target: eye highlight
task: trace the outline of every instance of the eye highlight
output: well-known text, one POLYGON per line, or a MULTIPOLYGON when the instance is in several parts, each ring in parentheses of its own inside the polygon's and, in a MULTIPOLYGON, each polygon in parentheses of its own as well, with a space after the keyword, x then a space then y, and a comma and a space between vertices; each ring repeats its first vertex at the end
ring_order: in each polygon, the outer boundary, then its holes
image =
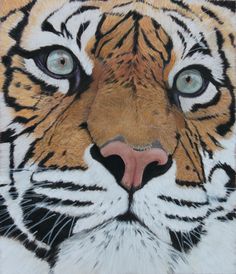
POLYGON ((74 69, 74 62, 72 57, 70 53, 62 49, 59 49, 51 51, 47 57, 46 64, 48 70, 52 73, 56 75, 60 75, 63 76, 68 75, 72 73, 74 69))
POLYGON ((185 69, 180 72, 176 77, 174 83, 174 88, 177 93, 182 96, 187 97, 192 97, 197 96, 204 92, 207 87, 209 81, 204 77, 203 77, 202 73, 199 69, 193 68, 188 68, 190 69, 185 69))

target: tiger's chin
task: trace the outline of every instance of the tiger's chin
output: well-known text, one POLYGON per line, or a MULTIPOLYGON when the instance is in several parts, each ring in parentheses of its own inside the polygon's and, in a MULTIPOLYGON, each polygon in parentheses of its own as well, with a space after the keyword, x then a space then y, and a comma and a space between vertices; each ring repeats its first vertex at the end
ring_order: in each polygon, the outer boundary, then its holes
POLYGON ((172 273, 175 260, 183 261, 181 253, 173 249, 166 243, 162 241, 155 235, 133 215, 127 216, 127 214, 118 217, 107 223, 99 227, 73 236, 61 244, 56 256, 57 263, 52 273, 66 273, 67 269, 70 269, 70 274, 89 274, 93 273, 114 274, 141 274, 146 273, 150 274, 163 273, 172 273))

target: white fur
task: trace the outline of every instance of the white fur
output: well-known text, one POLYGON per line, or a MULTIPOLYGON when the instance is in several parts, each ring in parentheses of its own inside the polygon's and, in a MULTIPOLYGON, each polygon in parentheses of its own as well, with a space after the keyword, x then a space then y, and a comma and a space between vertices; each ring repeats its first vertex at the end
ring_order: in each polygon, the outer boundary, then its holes
POLYGON ((34 274, 49 274, 49 267, 47 263, 35 257, 33 253, 29 251, 16 241, 13 239, 9 239, 0 237, 0 274, 32 274, 32 270, 34 274))
MULTIPOLYGON (((59 255, 59 261, 54 269, 53 273, 61 274, 66 272, 66 269, 70 269, 70 274, 89 274, 93 273, 112 274, 141 274, 146 273, 151 274, 171 272, 172 264, 170 256, 169 258, 170 249, 168 245, 138 224, 125 224, 115 221, 113 221, 105 226, 94 231, 86 233, 72 237, 63 243, 59 255)), ((181 260, 181 255, 176 252, 172 251, 174 256, 181 260)))

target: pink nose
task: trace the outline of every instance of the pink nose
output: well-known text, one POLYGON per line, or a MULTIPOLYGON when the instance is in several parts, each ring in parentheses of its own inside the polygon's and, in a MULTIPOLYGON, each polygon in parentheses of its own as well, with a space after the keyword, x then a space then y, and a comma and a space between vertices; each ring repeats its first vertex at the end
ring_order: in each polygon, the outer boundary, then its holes
POLYGON ((116 155, 120 156, 123 161, 125 165, 125 171, 121 183, 125 188, 129 190, 132 188, 136 189, 141 187, 144 170, 147 165, 153 162, 158 162, 158 165, 165 165, 168 160, 168 155, 163 149, 159 148, 153 148, 148 150, 142 151, 137 151, 132 148, 126 144, 120 141, 113 141, 104 146, 101 150, 101 154, 105 157, 111 156, 112 155, 116 155))

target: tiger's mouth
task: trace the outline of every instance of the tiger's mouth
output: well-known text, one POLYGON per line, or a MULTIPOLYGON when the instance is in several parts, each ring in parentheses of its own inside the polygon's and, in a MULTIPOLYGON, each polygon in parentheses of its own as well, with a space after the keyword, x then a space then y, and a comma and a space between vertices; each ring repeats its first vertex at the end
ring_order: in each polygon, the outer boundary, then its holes
POLYGON ((129 210, 127 210, 127 212, 123 214, 117 216, 116 219, 117 220, 121 222, 128 222, 130 223, 135 222, 139 222, 140 224, 140 219, 133 213, 129 210))
MULTIPOLYGON (((123 161, 120 156, 115 155, 104 157, 102 156, 100 151, 97 145, 93 145, 90 150, 91 155, 93 159, 97 161, 101 164, 108 170, 109 170, 116 180, 116 181, 123 189, 123 185, 121 183, 122 178, 125 170, 125 166, 123 161)), ((153 162, 147 165, 144 171, 142 181, 140 188, 144 186, 146 184, 152 179, 162 175, 166 173, 171 167, 173 162, 172 157, 173 156, 169 155, 167 163, 164 165, 157 165, 158 163, 157 162, 153 162)), ((133 192, 132 188, 130 191, 133 192)))

